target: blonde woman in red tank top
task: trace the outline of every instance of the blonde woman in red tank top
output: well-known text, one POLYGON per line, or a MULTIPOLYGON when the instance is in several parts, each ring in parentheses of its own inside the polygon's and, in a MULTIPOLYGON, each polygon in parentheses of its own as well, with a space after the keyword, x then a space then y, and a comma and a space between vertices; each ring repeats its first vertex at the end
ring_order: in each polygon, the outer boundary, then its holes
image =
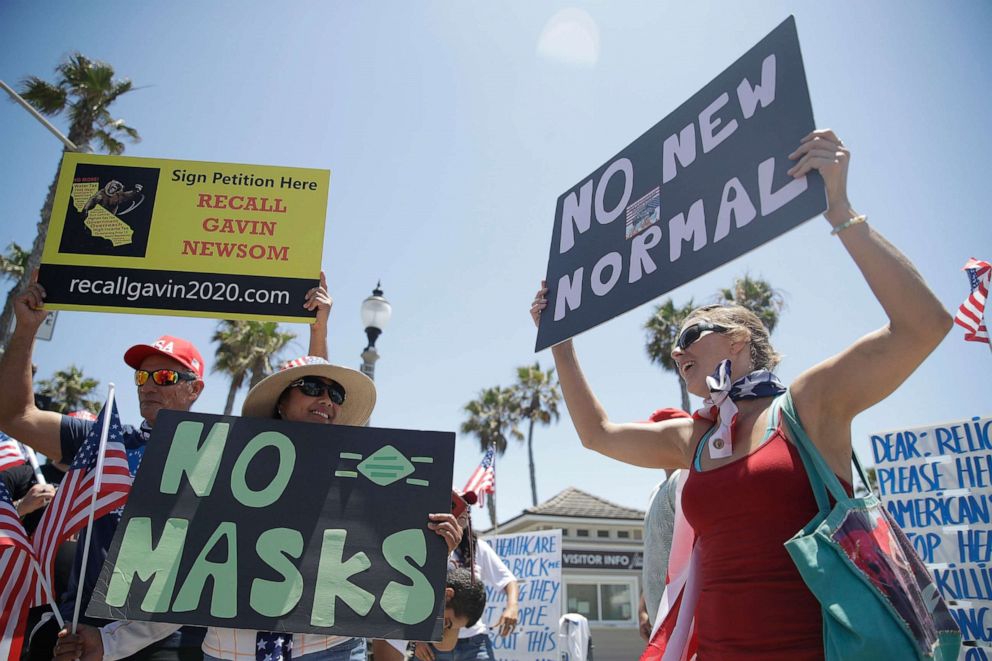
MULTIPOLYGON (((621 462, 652 468, 690 468, 682 496, 683 513, 696 534, 700 588, 694 614, 699 661, 751 659, 819 659, 823 657, 820 607, 805 586, 781 545, 814 516, 817 510, 803 466, 793 445, 777 425, 777 401, 784 390, 771 373, 779 359, 769 342, 768 331, 752 312, 737 306, 707 306, 693 311, 684 323, 672 356, 689 392, 707 400, 693 418, 654 423, 613 423, 583 377, 571 339, 551 348, 569 414, 584 446, 621 462)), ((829 202, 825 217, 863 275, 887 317, 888 324, 865 335, 844 350, 799 374, 788 390, 804 427, 829 465, 845 484, 851 485, 851 420, 858 414, 891 394, 939 344, 951 327, 951 318, 910 262, 855 211, 846 193, 850 152, 832 130, 817 130, 804 137, 793 154, 790 175, 798 179, 815 169, 823 176, 829 202)), ((544 282, 530 309, 536 324, 547 304, 544 282)))

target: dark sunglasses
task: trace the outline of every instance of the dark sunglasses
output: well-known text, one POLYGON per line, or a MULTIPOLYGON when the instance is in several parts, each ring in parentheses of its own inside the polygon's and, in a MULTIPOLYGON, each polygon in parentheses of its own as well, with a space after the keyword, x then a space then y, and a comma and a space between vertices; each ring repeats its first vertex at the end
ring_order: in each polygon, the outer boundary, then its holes
POLYGON ((727 327, 709 322, 698 322, 684 329, 676 341, 676 347, 683 351, 697 341, 705 331, 711 331, 719 333, 723 333, 729 330, 727 327))
POLYGON ((134 379, 135 385, 140 386, 144 385, 150 377, 155 385, 166 386, 174 385, 182 381, 194 381, 198 378, 193 374, 169 369, 162 369, 151 371, 139 369, 135 371, 134 379))
POLYGON ((334 380, 328 383, 321 380, 315 377, 304 377, 294 382, 290 383, 287 387, 300 389, 307 397, 320 397, 326 392, 330 401, 339 406, 344 404, 346 396, 344 388, 334 380))

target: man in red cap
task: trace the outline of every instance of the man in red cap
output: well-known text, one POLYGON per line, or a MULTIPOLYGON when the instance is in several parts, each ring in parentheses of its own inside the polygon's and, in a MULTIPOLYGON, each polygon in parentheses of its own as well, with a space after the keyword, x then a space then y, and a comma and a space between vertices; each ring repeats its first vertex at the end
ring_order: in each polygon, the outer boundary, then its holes
MULTIPOLYGON (((95 422, 39 409, 34 404, 32 376, 32 355, 34 336, 48 313, 42 309, 44 290, 38 283, 33 283, 15 301, 16 325, 0 364, 0 429, 53 460, 69 465, 95 422)), ((204 361, 199 351, 188 340, 164 335, 151 344, 135 345, 126 351, 123 361, 134 369, 142 422, 139 427, 124 426, 123 435, 132 477, 138 467, 151 431, 162 409, 188 411, 203 390, 204 361)), ((80 612, 84 614, 121 515, 118 510, 94 521, 80 612)), ((155 644, 156 659, 181 659, 199 655, 203 629, 188 628, 155 644)), ((30 641, 30 658, 51 658, 58 628, 53 617, 36 630, 30 641)), ((80 543, 68 588, 63 594, 59 606, 68 621, 72 616, 84 545, 80 543)), ((81 621, 99 625, 106 622, 82 617, 81 621)))

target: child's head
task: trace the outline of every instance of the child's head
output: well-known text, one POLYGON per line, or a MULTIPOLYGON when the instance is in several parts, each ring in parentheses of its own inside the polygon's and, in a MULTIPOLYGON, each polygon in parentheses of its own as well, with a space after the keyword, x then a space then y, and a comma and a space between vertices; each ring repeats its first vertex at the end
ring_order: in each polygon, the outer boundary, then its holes
POLYGON ((486 603, 485 590, 480 580, 473 580, 470 570, 462 568, 449 568, 447 576, 445 595, 445 606, 443 636, 441 642, 434 644, 439 651, 448 651, 453 650, 457 642, 459 629, 475 625, 483 613, 486 603))

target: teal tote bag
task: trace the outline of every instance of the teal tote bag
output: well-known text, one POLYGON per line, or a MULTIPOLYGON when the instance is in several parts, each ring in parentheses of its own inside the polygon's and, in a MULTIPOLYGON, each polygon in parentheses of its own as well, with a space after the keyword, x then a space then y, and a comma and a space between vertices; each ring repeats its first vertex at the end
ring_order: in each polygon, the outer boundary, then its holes
MULTIPOLYGON (((961 634, 933 580, 907 538, 872 492, 862 498, 850 498, 801 426, 791 400, 791 392, 783 397, 781 411, 789 433, 800 452, 820 513, 784 545, 804 580, 822 607, 825 658, 829 661, 927 660, 956 661, 961 645, 961 634), (828 492, 834 500, 831 507, 828 492)), ((852 453, 856 469, 865 486, 869 484, 857 457, 852 453)))

